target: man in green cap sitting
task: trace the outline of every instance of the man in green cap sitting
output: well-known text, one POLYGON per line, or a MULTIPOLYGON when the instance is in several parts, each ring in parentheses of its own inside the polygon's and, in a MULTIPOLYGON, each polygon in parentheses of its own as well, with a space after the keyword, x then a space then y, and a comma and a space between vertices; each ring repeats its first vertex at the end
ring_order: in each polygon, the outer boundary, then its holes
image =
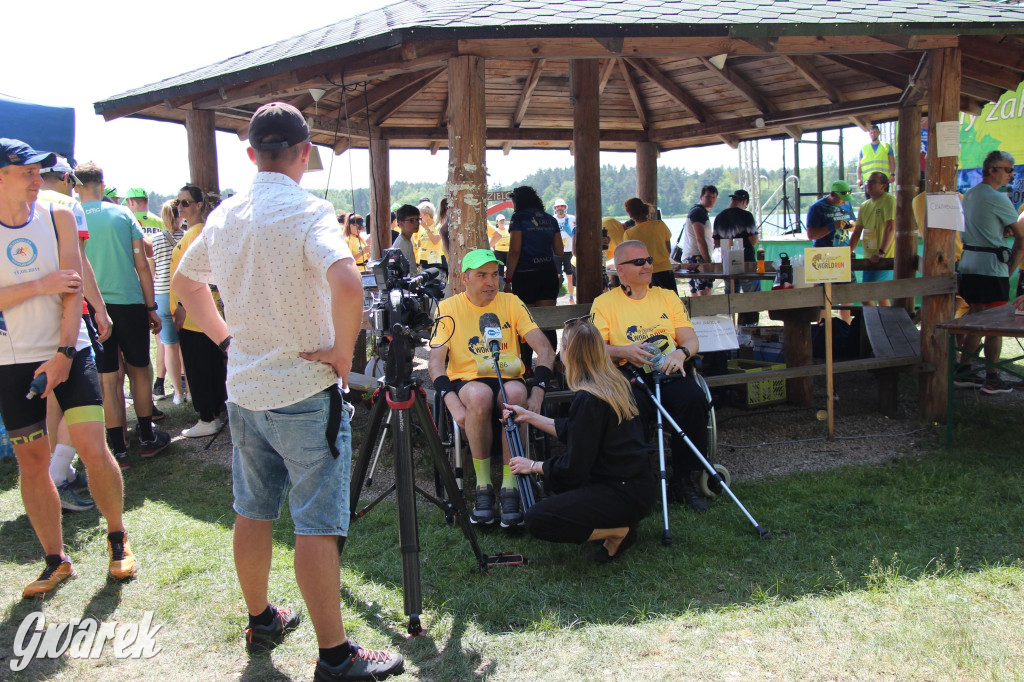
MULTIPOLYGON (((493 437, 493 419, 501 413, 501 399, 493 355, 494 347, 498 350, 498 363, 509 402, 538 412, 543 401, 554 358, 554 350, 533 319, 529 310, 516 295, 500 291, 498 272, 499 261, 491 250, 477 249, 466 254, 461 265, 464 293, 442 300, 438 306, 438 324, 432 340, 428 368, 435 390, 441 392, 445 405, 460 428, 465 430, 470 445, 477 482, 475 507, 471 514, 471 523, 489 525, 495 522, 495 495, 491 480, 490 456, 493 437), (520 356, 520 339, 527 341, 537 354, 534 386, 530 390, 522 380, 523 366, 520 356)), ((500 525, 505 528, 520 525, 524 519, 514 478, 509 466, 510 454, 507 441, 502 440, 503 471, 500 493, 500 525)))

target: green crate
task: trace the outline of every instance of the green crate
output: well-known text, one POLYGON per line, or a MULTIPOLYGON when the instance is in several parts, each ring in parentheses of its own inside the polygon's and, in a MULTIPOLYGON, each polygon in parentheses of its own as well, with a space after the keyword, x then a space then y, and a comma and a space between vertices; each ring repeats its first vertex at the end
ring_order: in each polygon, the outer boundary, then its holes
MULTIPOLYGON (((785 379, 756 381, 745 384, 746 390, 745 407, 772 405, 786 401, 786 383, 785 379)), ((784 369, 786 364, 744 359, 728 360, 727 367, 730 374, 757 372, 776 369, 784 369)))

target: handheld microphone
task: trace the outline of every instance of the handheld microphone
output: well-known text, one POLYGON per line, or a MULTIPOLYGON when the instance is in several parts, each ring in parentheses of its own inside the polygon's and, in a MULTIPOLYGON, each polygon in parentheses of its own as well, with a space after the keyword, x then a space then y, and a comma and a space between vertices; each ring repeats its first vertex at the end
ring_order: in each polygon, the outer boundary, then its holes
POLYGON ((480 317, 479 326, 484 342, 487 343, 489 350, 493 353, 499 353, 502 339, 502 335, 500 321, 495 313, 485 313, 480 317))

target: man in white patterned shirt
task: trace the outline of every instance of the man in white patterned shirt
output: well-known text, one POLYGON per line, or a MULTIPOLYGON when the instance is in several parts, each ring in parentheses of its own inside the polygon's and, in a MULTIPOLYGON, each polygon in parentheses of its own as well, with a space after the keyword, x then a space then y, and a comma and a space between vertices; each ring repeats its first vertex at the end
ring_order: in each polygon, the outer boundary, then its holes
POLYGON ((172 284, 195 322, 228 354, 228 410, 234 444, 233 466, 235 567, 249 614, 246 640, 249 650, 271 648, 299 624, 299 613, 268 602, 268 581, 272 555, 272 524, 279 516, 287 490, 295 530, 295 573, 321 649, 315 679, 382 679, 402 669, 402 656, 364 649, 347 638, 340 611, 340 575, 337 538, 348 533, 351 465, 350 407, 343 402, 337 381, 346 384, 362 313, 362 282, 331 205, 299 187, 311 147, 308 126, 299 110, 276 101, 259 108, 249 123, 249 156, 259 170, 250 189, 227 200, 209 215, 203 231, 183 257, 172 284), (220 319, 207 284, 216 284, 225 305, 226 319, 220 319))

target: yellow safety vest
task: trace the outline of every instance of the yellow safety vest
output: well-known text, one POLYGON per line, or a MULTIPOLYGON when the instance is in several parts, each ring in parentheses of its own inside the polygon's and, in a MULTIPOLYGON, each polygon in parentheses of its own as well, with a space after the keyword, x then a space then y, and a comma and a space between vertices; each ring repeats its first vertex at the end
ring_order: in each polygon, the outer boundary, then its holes
POLYGON ((861 177, 865 182, 872 172, 883 172, 888 178, 890 171, 889 156, 892 152, 888 144, 880 142, 876 151, 870 143, 864 146, 861 151, 861 177))

